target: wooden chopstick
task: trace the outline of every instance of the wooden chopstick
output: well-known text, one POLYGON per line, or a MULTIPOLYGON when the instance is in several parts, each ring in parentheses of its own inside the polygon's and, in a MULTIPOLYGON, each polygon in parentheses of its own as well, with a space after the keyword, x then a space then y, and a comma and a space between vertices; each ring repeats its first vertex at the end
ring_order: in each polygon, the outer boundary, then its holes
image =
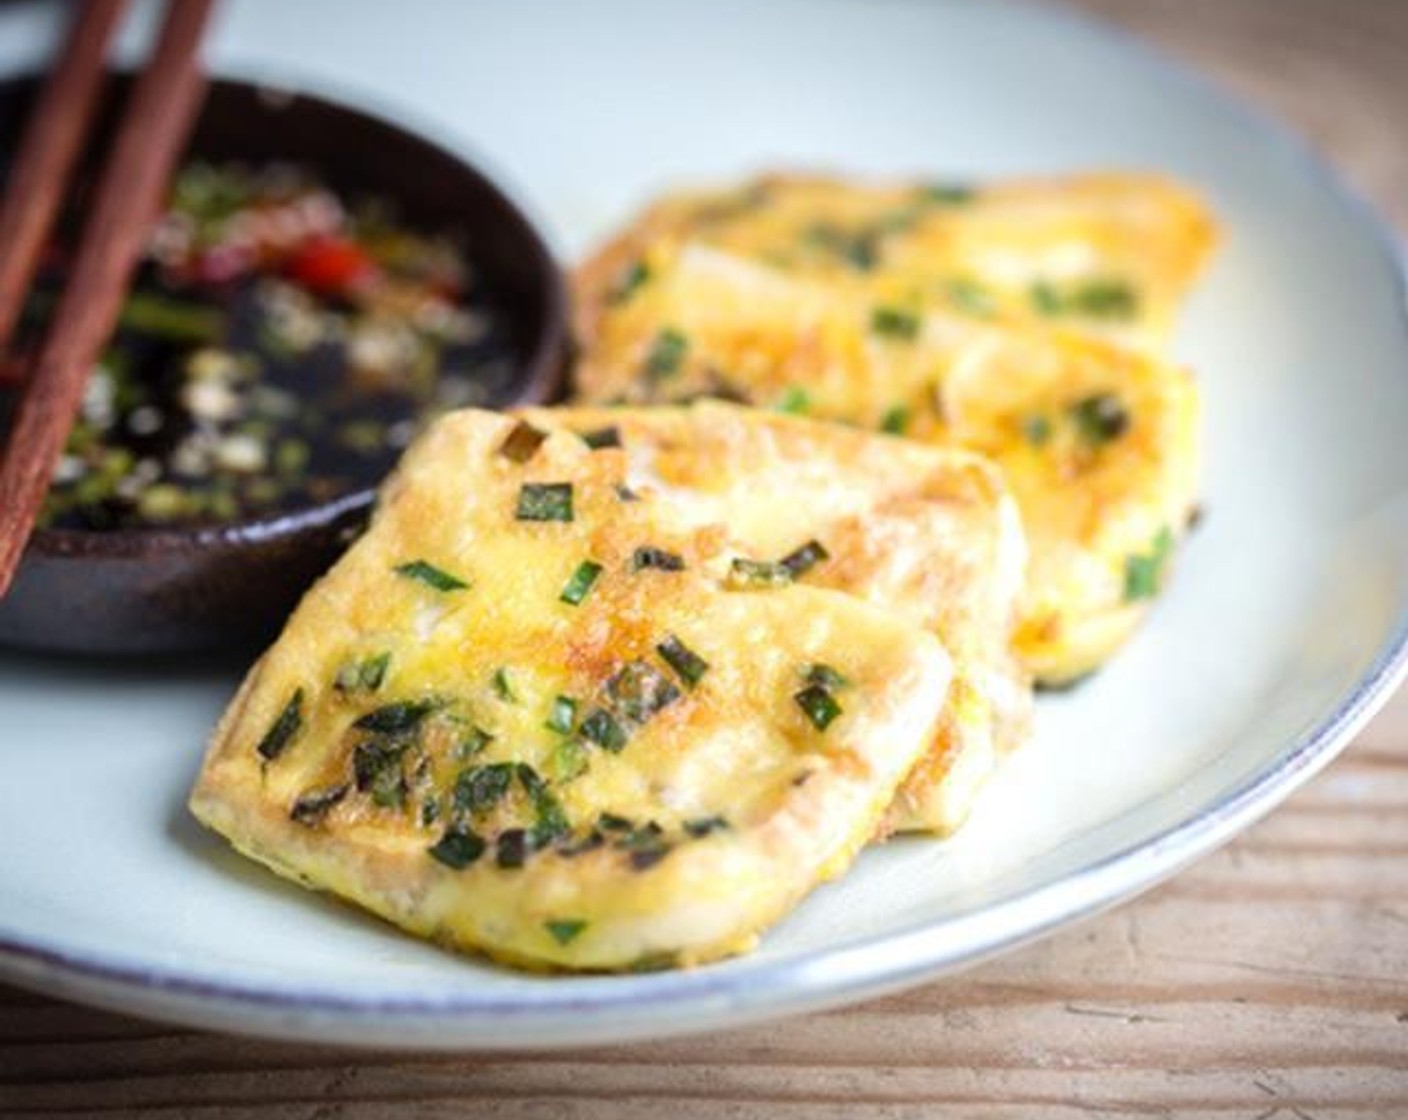
POLYGON ((80 402, 86 380, 114 326, 172 170, 197 111, 205 87, 197 52, 214 0, 169 0, 156 49, 132 91, 98 187, 71 269, 27 383, 22 385, 0 471, 0 596, 8 590, 80 402))
POLYGON ((0 353, 9 345, 42 249, 49 234, 86 132, 90 127, 104 70, 104 58, 128 0, 89 0, 78 9, 55 67, 49 73, 23 133, 0 211, 0 327, 0 353))

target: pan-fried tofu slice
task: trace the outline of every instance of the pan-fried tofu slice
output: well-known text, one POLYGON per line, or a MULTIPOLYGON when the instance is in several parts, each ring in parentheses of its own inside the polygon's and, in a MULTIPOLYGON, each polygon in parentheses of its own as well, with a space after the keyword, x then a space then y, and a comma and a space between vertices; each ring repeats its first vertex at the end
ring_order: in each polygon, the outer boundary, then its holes
POLYGON ((1042 683, 1062 684, 1095 669, 1127 637, 1162 584, 1169 558, 1193 510, 1197 470, 1197 392, 1189 374, 1150 355, 1046 325, 992 324, 872 283, 799 277, 777 267, 691 243, 624 303, 601 318, 576 370, 576 398, 583 403, 639 403, 688 400, 708 394, 981 451, 1002 466, 1020 507, 1031 552, 1027 592, 1015 641, 1018 654, 1042 683))
POLYGON ((885 830, 951 832, 964 821, 976 794, 1002 753, 1018 745, 1027 732, 1031 689, 1010 648, 1017 603, 1023 587, 1026 550, 1017 510, 997 470, 984 458, 971 453, 718 402, 701 402, 685 408, 535 409, 524 413, 534 425, 582 434, 605 455, 626 455, 633 489, 662 496, 662 505, 684 532, 722 524, 728 532, 719 575, 737 584, 767 587, 782 579, 838 589, 888 608, 937 634, 953 662, 953 682, 935 741, 905 781, 885 822, 885 830), (778 563, 814 542, 822 547, 794 572, 778 563))
POLYGON ((854 597, 804 585, 744 594, 708 576, 718 532, 676 533, 654 503, 626 489, 623 457, 597 455, 574 435, 543 435, 508 417, 465 411, 442 419, 412 447, 386 488, 370 529, 307 595, 220 722, 190 802, 195 815, 242 851, 284 875, 352 900, 416 934, 527 966, 610 969, 696 962, 744 950, 818 882, 842 872, 875 830, 899 784, 932 740, 951 671, 934 636, 854 597))
POLYGON ((798 274, 831 281, 879 283, 949 307, 954 313, 1001 321, 1039 321, 1078 327, 1114 341, 1155 349, 1166 344, 1177 312, 1217 241, 1216 227, 1206 207, 1193 192, 1165 178, 1150 174, 1103 173, 962 187, 929 183, 863 183, 819 176, 772 175, 731 190, 670 195, 654 205, 579 270, 576 283, 578 336, 590 345, 599 320, 649 285, 651 275, 668 270, 684 245, 704 246, 798 274))

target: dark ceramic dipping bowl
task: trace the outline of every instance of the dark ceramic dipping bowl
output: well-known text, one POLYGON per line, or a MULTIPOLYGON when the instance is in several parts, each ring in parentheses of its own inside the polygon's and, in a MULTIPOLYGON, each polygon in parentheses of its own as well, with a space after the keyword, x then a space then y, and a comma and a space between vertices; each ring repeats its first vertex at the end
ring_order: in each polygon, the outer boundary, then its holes
MULTIPOLYGON (((326 569, 365 521, 375 494, 369 488, 330 502, 263 519, 197 529, 92 531, 45 529, 33 534, 10 592, 0 603, 0 645, 74 653, 145 654, 251 647, 272 637, 305 588, 326 569)), ((505 318, 515 355, 516 376, 492 407, 544 402, 558 391, 566 354, 565 295, 562 277, 547 247, 522 213, 486 176, 461 159, 386 122, 311 96, 288 94, 233 81, 213 81, 188 150, 187 157, 258 163, 284 159, 312 167, 338 194, 372 194, 396 200, 401 220, 415 229, 462 232, 478 275, 505 318)), ((36 86, 29 80, 0 84, 0 152, 12 152, 36 86)), ((118 102, 127 82, 114 78, 112 102, 118 102)))

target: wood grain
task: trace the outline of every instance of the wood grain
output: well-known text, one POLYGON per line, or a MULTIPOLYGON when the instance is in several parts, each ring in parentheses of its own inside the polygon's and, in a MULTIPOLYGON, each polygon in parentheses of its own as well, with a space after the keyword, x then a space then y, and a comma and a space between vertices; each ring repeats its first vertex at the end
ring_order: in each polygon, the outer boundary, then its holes
MULTIPOLYGON (((1357 1120, 1408 1116, 1408 695, 1400 695, 1335 764, 1275 814, 1222 851, 1132 905, 962 976, 858 1007, 709 1037, 535 1057, 460 1058, 358 1053, 218 1037, 97 1012, 0 988, 0 1114, 369 1120, 386 1116, 593 1120, 693 1120, 704 1117, 865 1120, 955 1117, 1055 1120, 1088 1116, 1357 1120)), ((1085 4, 1149 35, 1304 129, 1408 230, 1408 152, 1400 133, 1408 108, 1408 3, 1380 0, 1085 0, 1085 4)))

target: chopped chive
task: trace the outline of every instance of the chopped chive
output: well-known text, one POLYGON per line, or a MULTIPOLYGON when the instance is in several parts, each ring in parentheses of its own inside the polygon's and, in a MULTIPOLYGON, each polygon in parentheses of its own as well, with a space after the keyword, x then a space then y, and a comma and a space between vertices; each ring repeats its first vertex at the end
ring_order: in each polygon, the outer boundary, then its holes
POLYGON ((1050 316, 1060 314, 1063 310, 1063 301, 1055 288, 1045 281, 1038 281, 1030 288, 1030 297, 1035 310, 1041 314, 1050 316))
POLYGON ((302 707, 305 695, 304 690, 300 687, 292 695, 280 713, 256 747, 257 752, 267 760, 274 760, 287 748, 303 726, 302 707))
POLYGON ((354 728, 381 734, 396 735, 414 730, 431 713, 444 707, 446 702, 437 698, 427 700, 398 702, 382 706, 363 715, 352 724, 354 728))
POLYGON ((572 858, 600 848, 605 844, 605 837, 598 831, 592 830, 584 836, 557 848, 558 853, 565 857, 572 858))
POLYGON ((884 432, 896 435, 902 435, 908 427, 910 416, 909 409, 902 405, 896 405, 887 410, 881 420, 880 428, 884 432))
POLYGON ((462 870, 477 861, 486 850, 486 843, 478 834, 462 825, 451 825, 437 842, 428 849, 428 854, 442 864, 454 870, 462 870))
POLYGON ((969 185, 958 183, 935 183, 924 187, 923 196, 927 201, 941 205, 961 205, 971 202, 976 196, 975 190, 969 185))
POLYGON ((678 374, 688 348, 688 338, 676 328, 666 328, 656 335, 645 358, 644 372, 651 380, 660 380, 678 374))
POLYGON ((808 392, 800 386, 793 385, 787 387, 776 405, 776 409, 781 412, 791 414, 804 414, 810 409, 811 401, 808 392))
POLYGON ((811 540, 783 558, 779 561, 791 574, 794 579, 804 574, 819 563, 829 558, 829 554, 817 540, 811 540))
POLYGON ((900 308, 889 306, 882 306, 872 309, 870 327, 874 333, 902 340, 913 340, 919 333, 921 322, 920 318, 916 313, 900 308))
POLYGON ((808 667, 805 673, 805 680, 810 684, 818 686, 834 693, 850 686, 850 680, 833 667, 824 663, 814 663, 808 667))
POLYGON ((618 499, 623 502, 634 502, 640 500, 639 495, 634 492, 630 487, 624 484, 617 484, 615 488, 618 499))
POLYGON ((704 675, 709 667, 707 662, 672 634, 666 637, 656 648, 662 659, 670 666, 685 685, 692 689, 704 675))
POLYGON ((553 701, 546 724, 547 729, 564 734, 570 734, 575 722, 577 707, 577 700, 564 695, 559 695, 553 701))
POLYGON ((645 569, 652 569, 671 572, 684 570, 686 566, 684 559, 678 554, 653 546, 639 546, 634 550, 630 564, 630 571, 635 572, 645 569))
POLYGON ((724 817, 717 815, 707 817, 685 820, 682 824, 683 829, 687 835, 695 839, 704 838, 716 831, 728 830, 731 826, 724 817))
POLYGON ((812 684, 794 694, 794 700, 817 730, 824 732, 835 719, 842 713, 842 709, 833 696, 826 688, 816 684, 812 684))
POLYGON ((496 848, 496 865, 503 869, 517 869, 523 867, 530 848, 528 833, 522 828, 513 828, 505 831, 499 835, 496 848))
POLYGON ((586 770, 588 763, 585 749, 582 742, 576 738, 564 738, 554 745, 551 760, 551 765, 554 778, 561 782, 569 781, 577 777, 586 770))
POLYGON ((461 760, 466 760, 480 754, 495 737, 478 726, 474 726, 458 746, 457 755, 461 760))
POLYGON ((530 834, 533 846, 537 848, 546 847, 570 833, 571 826, 561 805, 551 792, 545 791, 534 796, 534 803, 536 819, 530 834))
POLYGON ((508 792, 515 773, 515 767, 513 763, 502 762, 474 767, 461 772, 455 781, 453 797, 456 808, 475 814, 483 813, 493 808, 508 792))
POLYGON ((1090 447, 1099 447, 1120 437, 1129 428, 1130 416, 1127 409, 1118 396, 1112 393, 1099 393, 1085 397, 1070 406, 1070 413, 1080 439, 1090 447))
POLYGON ((951 302, 961 310, 971 315, 983 317, 991 316, 996 310, 996 302, 990 291, 972 279, 964 277, 960 277, 947 282, 946 291, 951 302))
POLYGON ((802 230, 802 241, 839 258, 842 262, 859 271, 871 270, 877 263, 879 258, 879 242, 883 231, 875 229, 863 229, 852 232, 827 222, 818 222, 802 230))
POLYGON ((515 517, 521 521, 546 522, 573 522, 573 488, 571 483, 524 483, 520 490, 515 517))
POLYGON ((517 703, 517 696, 513 690, 507 668, 501 666, 493 673, 492 682, 494 690, 499 699, 508 703, 517 703))
POLYGON ((393 569, 399 575, 419 581, 441 592, 449 592, 469 588, 469 583, 423 560, 418 559, 397 566, 393 569))
POLYGON ((558 919, 544 921, 544 927, 558 945, 565 946, 572 942, 588 928, 588 922, 580 919, 558 919))
POLYGON ((766 588, 782 586, 793 581, 793 571, 782 561, 758 561, 745 558, 734 558, 731 563, 728 582, 731 587, 740 588, 766 588))
POLYGON ((662 843, 658 846, 631 851, 629 858, 632 869, 638 871, 646 870, 662 861, 671 851, 670 845, 662 843))
POLYGON ((440 813, 438 802, 432 797, 428 797, 423 801, 421 811, 421 823, 423 827, 427 827, 433 824, 439 819, 440 813))
POLYGON ((622 816, 603 811, 598 815, 597 826, 604 831, 617 832, 629 832, 634 828, 633 824, 629 819, 622 816))
POLYGON ((627 734, 613 715, 602 708, 595 708, 584 717, 579 728, 579 734, 585 739, 608 751, 615 753, 623 749, 627 741, 627 734))
POLYGON ((680 692, 661 672, 644 661, 627 662, 607 683, 607 691, 625 717, 637 723, 644 723, 661 710, 680 698, 680 692))
POLYGON ((1125 571, 1124 598, 1127 603, 1156 597, 1161 587, 1163 570, 1172 551, 1174 537, 1166 525, 1157 534, 1148 553, 1126 556, 1125 571))
POLYGON ((1068 297, 1067 306, 1077 313, 1097 318, 1112 319, 1127 319, 1134 316, 1138 309, 1138 296, 1125 281, 1110 279, 1089 280, 1076 288, 1068 297))
POLYGON ((589 559, 580 563, 565 585, 559 597, 559 601, 573 606, 580 605, 588 595, 603 570, 603 566, 589 559))
POLYGON ((381 743, 370 741, 357 744, 353 752, 353 769, 356 788, 359 792, 370 793, 375 803, 383 806, 398 803, 403 782, 401 759, 407 748, 407 743, 381 743))
POLYGON ((290 810, 290 818, 297 823, 311 826, 320 823, 334 806, 344 799, 350 788, 348 784, 344 783, 339 785, 323 789, 306 791, 296 799, 290 810))
POLYGON ((391 656, 389 650, 367 658, 359 662, 348 662, 340 668, 334 681, 334 688, 341 692, 364 691, 375 691, 379 689, 384 680, 391 656))
POLYGON ((1027 443, 1034 447, 1041 447, 1048 443, 1052 434, 1052 425, 1050 419, 1042 414, 1033 414, 1024 418, 1021 422, 1022 434, 1027 443))
POLYGON ((650 267, 644 260, 639 259, 632 262, 621 271, 611 289, 608 298, 611 303, 620 303, 625 301, 650 278, 650 267))
POLYGON ((581 433, 581 437, 588 447, 594 450, 609 448, 617 448, 622 446, 622 442, 620 430, 617 426, 612 425, 603 428, 581 433))
POLYGON ((548 434, 523 420, 519 420, 500 446, 498 453, 513 462, 520 464, 527 462, 547 439, 548 434))

